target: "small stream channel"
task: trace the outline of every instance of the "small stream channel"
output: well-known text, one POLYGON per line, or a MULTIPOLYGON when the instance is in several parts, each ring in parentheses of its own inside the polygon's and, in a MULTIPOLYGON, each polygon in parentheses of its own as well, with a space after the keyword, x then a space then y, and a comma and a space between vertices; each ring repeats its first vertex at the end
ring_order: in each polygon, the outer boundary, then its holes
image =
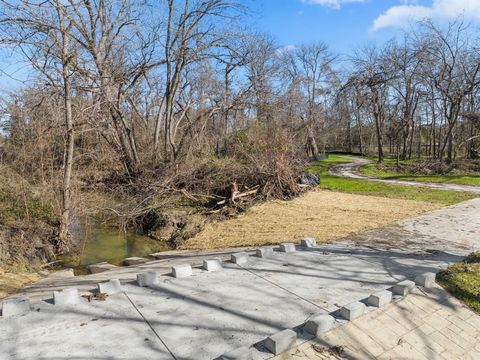
POLYGON ((61 258, 63 261, 63 267, 69 267, 74 268, 76 273, 86 273, 86 265, 105 261, 115 265, 121 265, 124 258, 135 256, 141 257, 153 253, 163 251, 171 250, 168 244, 164 242, 155 240, 128 230, 125 232, 117 228, 101 224, 91 219, 77 219, 72 225, 70 230, 72 234, 79 246, 78 251, 66 255, 61 258))

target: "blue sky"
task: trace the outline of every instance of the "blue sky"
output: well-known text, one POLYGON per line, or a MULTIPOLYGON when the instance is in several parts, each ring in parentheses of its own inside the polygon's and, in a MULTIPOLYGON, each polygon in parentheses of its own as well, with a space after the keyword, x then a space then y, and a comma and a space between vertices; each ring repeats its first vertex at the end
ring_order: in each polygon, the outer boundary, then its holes
MULTIPOLYGON (((428 17, 440 22, 445 22, 461 16, 475 24, 480 24, 480 0, 238 0, 251 9, 243 25, 249 30, 272 34, 276 39, 279 46, 289 46, 316 41, 322 41, 328 44, 331 50, 336 53, 348 55, 355 49, 369 42, 381 44, 399 33, 417 20, 428 17)), ((22 84, 12 78, 24 79, 26 75, 25 65, 17 62, 10 52, 0 51, 0 94, 14 90, 22 84)))
POLYGON ((270 33, 275 36, 280 46, 285 46, 318 41, 326 42, 334 52, 349 53, 351 49, 370 41, 382 42, 394 35, 397 30, 391 29, 384 29, 380 31, 372 31, 371 28, 374 21, 378 16, 391 7, 399 3, 399 0, 371 0, 364 3, 360 2, 348 3, 338 8, 310 3, 300 0, 243 0, 249 6, 253 14, 252 26, 260 31, 270 33))
POLYGON ((459 16, 464 16, 469 21, 480 24, 480 0, 242 0, 251 10, 253 14, 252 27, 274 35, 281 46, 285 46, 316 41, 322 41, 328 44, 334 52, 348 54, 355 48, 369 42, 382 43, 396 35, 416 21, 428 17, 440 22, 451 20, 459 16))

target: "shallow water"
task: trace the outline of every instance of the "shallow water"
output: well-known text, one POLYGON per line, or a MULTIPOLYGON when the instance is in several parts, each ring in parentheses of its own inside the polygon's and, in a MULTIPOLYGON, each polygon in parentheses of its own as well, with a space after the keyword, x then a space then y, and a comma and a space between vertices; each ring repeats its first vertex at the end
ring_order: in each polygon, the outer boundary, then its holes
POLYGON ((156 252, 170 250, 170 247, 164 242, 154 240, 146 236, 140 235, 132 231, 125 232, 114 227, 106 226, 93 221, 82 220, 78 220, 72 224, 71 230, 72 236, 79 242, 79 249, 74 254, 70 254, 64 257, 64 265, 71 267, 83 267, 90 264, 106 261, 116 265, 121 265, 123 260, 128 257, 137 256, 144 256, 156 252))

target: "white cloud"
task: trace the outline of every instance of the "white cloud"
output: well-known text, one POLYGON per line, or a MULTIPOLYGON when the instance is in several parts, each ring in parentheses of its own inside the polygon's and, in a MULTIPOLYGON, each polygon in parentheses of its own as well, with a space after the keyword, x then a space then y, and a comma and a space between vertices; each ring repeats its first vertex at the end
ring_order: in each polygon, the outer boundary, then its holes
POLYGON ((480 20, 480 0, 434 0, 430 6, 420 6, 410 2, 403 5, 393 6, 375 20, 372 27, 373 30, 390 27, 398 27, 402 28, 408 26, 412 21, 416 21, 428 18, 441 20, 452 19, 462 15, 467 19, 472 20, 480 20))
POLYGON ((347 3, 360 3, 368 1, 366 0, 302 0, 302 2, 310 4, 314 4, 329 7, 336 9, 342 8, 341 7, 341 6, 347 3))
POLYGON ((277 55, 279 55, 290 52, 290 51, 294 51, 296 48, 296 46, 292 45, 287 45, 281 48, 278 48, 276 51, 277 55))

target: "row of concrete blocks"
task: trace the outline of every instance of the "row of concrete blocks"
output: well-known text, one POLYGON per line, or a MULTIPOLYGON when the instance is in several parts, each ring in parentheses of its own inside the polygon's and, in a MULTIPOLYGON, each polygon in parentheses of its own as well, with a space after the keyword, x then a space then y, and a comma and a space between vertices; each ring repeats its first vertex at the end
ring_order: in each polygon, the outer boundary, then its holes
MULTIPOLYGON (((102 263, 92 264, 87 266, 89 273, 93 274, 103 272, 114 269, 119 267, 106 262, 100 262, 102 263)), ((148 261, 148 259, 139 257, 131 257, 129 258, 125 258, 123 262, 126 266, 137 265, 144 263, 148 261)), ((259 257, 268 257, 273 255, 273 247, 266 246, 261 248, 257 249, 256 254, 259 257)), ((245 263, 248 258, 248 254, 241 252, 242 253, 232 254, 232 262, 239 264, 245 263)), ((284 243, 280 245, 279 251, 284 252, 292 252, 296 250, 294 243, 284 243)), ((307 247, 312 247, 316 246, 316 239, 308 237, 301 240, 300 246, 307 247)), ((209 271, 213 271, 218 270, 217 265, 213 264, 215 270, 206 270, 209 271)))
MULTIPOLYGON (((180 264, 172 267, 171 273, 174 278, 183 278, 191 276, 193 273, 192 265, 188 264, 180 264)), ((223 269, 222 260, 218 259, 208 259, 203 261, 203 269, 209 272, 218 271, 223 269)), ((156 277, 155 272, 145 272, 137 275, 137 283, 141 286, 146 286, 151 285, 156 277)), ((240 252, 231 254, 231 262, 241 266, 248 263, 250 255, 246 252, 240 252)), ((260 258, 266 258, 274 256, 274 246, 265 246, 257 249, 255 255, 260 258)), ((296 252, 296 247, 294 243, 282 243, 279 247, 279 251, 285 253, 296 252)), ((310 248, 316 246, 316 240, 313 238, 303 238, 301 242, 300 246, 310 248)))
MULTIPOLYGON (((390 303, 394 295, 405 297, 416 285, 427 288, 432 286, 435 281, 435 273, 425 273, 416 277, 414 282, 409 280, 402 281, 393 286, 392 291, 386 290, 371 294, 366 301, 369 306, 376 308, 380 308, 390 303)), ((297 346, 297 332, 290 329, 286 329, 271 336, 264 340, 263 344, 266 349, 274 355, 277 355, 287 351, 297 346)), ((333 329, 336 325, 336 320, 331 314, 318 314, 310 318, 310 319, 298 329, 319 340, 327 332, 333 329)), ((340 317, 346 320, 351 321, 360 317, 366 312, 367 306, 362 302, 358 301, 346 305, 340 309, 339 313, 340 317)), ((253 349, 248 347, 242 347, 221 355, 217 360, 253 360, 253 349)))
MULTIPOLYGON (((32 308, 29 298, 25 296, 3 300, 2 315, 5 318, 27 314, 32 308)), ((81 299, 78 289, 74 288, 68 288, 57 291, 53 291, 53 302, 55 306, 72 306, 78 304, 81 299)), ((120 281, 117 279, 113 279, 106 282, 97 284, 97 292, 111 295, 122 292, 122 287, 120 281)))
MULTIPOLYGON (((31 310, 31 305, 28 297, 18 297, 10 299, 4 300, 2 307, 2 316, 6 318, 12 316, 23 315, 31 310)), ((72 288, 62 290, 53 292, 54 305, 64 306, 77 304, 80 299, 78 289, 72 288)), ((121 285, 119 279, 113 279, 96 285, 98 292, 112 295, 122 291, 121 285)), ((172 267, 172 276, 176 278, 182 278, 190 276, 194 273, 190 264, 182 264, 172 267)), ((144 272, 137 275, 137 283, 141 286, 149 286, 157 283, 157 276, 155 272, 144 272)), ((223 267, 221 259, 209 259, 203 261, 203 268, 209 272, 221 270, 223 267)), ((236 264, 240 265, 248 263, 249 254, 245 252, 231 254, 231 261, 236 264)), ((270 246, 258 248, 255 256, 262 258, 272 257, 274 253, 274 248, 270 246)), ((287 253, 297 251, 294 243, 282 243, 279 248, 280 252, 287 253)), ((314 238, 306 238, 301 240, 301 246, 306 247, 313 247, 317 244, 314 238)), ((107 266, 116 267, 105 262, 105 269, 97 269, 93 272, 101 272, 107 270, 107 266)), ((147 259, 138 258, 139 263, 147 259)), ((137 257, 131 259, 137 261, 137 257)), ((104 265, 103 263, 98 265, 104 265)))
MULTIPOLYGON (((90 274, 94 274, 103 272, 111 270, 117 269, 120 267, 106 262, 101 262, 99 263, 92 264, 87 266, 88 271, 90 274)), ((131 266, 143 264, 149 261, 149 259, 141 257, 128 257, 130 258, 125 258, 122 262, 123 266, 131 266)))

